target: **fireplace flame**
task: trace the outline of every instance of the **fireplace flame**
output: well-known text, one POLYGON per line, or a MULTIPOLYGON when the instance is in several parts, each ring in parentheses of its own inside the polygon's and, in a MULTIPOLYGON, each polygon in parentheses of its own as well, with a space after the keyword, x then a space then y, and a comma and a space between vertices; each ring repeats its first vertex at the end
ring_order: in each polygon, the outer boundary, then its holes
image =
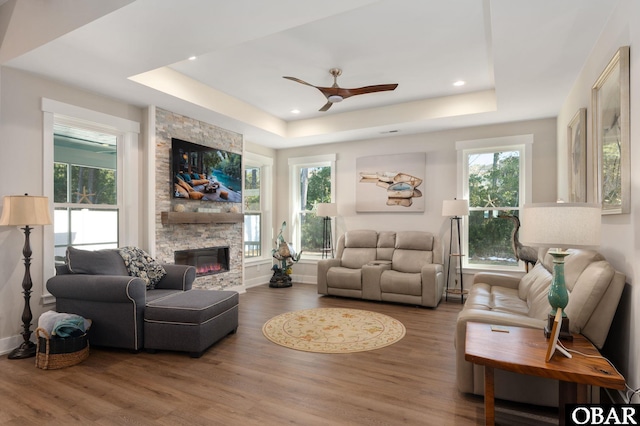
POLYGON ((211 247, 213 248, 185 250, 173 252, 176 264, 190 265, 195 267, 197 276, 211 275, 229 271, 229 247, 211 247))

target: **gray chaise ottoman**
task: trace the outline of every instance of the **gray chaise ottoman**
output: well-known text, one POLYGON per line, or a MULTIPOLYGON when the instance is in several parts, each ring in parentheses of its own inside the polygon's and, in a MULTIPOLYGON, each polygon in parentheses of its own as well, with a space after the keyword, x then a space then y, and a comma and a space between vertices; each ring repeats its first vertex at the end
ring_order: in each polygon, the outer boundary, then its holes
POLYGON ((191 290, 150 302, 146 305, 144 315, 144 346, 147 351, 161 350, 188 351, 192 357, 200 357, 206 349, 227 335, 236 332, 238 325, 238 293, 234 291, 204 290, 191 290))

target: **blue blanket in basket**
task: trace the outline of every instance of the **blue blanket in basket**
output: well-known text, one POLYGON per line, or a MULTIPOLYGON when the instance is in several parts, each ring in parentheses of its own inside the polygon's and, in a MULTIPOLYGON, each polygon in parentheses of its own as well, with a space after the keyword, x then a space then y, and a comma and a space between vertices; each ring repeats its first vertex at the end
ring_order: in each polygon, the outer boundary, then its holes
POLYGON ((63 338, 68 337, 73 337, 84 334, 91 324, 91 321, 86 319, 79 315, 66 313, 60 313, 53 311, 49 311, 42 314, 39 319, 38 324, 39 327, 47 331, 51 336, 55 336, 63 338))

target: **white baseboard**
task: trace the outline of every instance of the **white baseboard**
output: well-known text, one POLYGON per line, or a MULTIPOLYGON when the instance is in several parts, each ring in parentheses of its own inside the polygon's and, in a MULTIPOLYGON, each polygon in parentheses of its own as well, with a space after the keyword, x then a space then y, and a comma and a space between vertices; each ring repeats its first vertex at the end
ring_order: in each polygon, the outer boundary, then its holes
POLYGON ((247 280, 245 280, 244 285, 245 288, 249 288, 265 284, 268 284, 270 280, 272 275, 270 273, 269 275, 265 275, 257 277, 247 280))
MULTIPOLYGON (((245 281, 244 284, 245 289, 262 285, 269 284, 272 275, 270 274, 250 279, 245 281)), ((315 276, 311 276, 299 275, 294 274, 291 276, 293 284, 309 284, 316 285, 317 281, 315 276)))
MULTIPOLYGON (((10 352, 14 349, 21 345, 24 341, 22 335, 15 335, 17 336, 12 336, 0 339, 0 355, 4 355, 10 352)), ((33 341, 33 335, 32 338, 33 341)))
POLYGON ((239 293, 240 294, 242 294, 246 292, 246 286, 242 285, 241 286, 237 286, 226 288, 223 289, 226 291, 235 291, 239 293))
POLYGON ((317 277, 314 275, 301 275, 293 274, 292 277, 293 283, 308 284, 317 284, 317 277))

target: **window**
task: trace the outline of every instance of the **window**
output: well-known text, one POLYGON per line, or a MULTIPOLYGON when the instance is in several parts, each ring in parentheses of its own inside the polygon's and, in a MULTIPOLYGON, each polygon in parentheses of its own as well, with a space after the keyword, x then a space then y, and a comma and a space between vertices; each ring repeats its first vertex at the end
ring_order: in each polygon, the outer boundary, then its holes
POLYGON ((335 155, 319 156, 320 157, 293 158, 289 160, 291 170, 293 215, 292 240, 298 252, 303 251, 308 255, 321 255, 323 246, 323 218, 317 217, 315 213, 315 208, 318 203, 331 203, 333 198, 335 177, 335 155))
POLYGON ((529 136, 515 136, 507 138, 459 143, 458 148, 465 146, 460 152, 463 172, 463 180, 462 197, 469 200, 469 216, 464 219, 464 247, 463 252, 467 254, 463 265, 468 268, 493 269, 521 269, 515 255, 515 244, 519 222, 519 215, 526 198, 530 172, 528 151, 533 138, 529 136), (475 145, 479 147, 470 148, 475 145))
POLYGON ((270 228, 266 225, 272 222, 269 214, 270 208, 270 178, 273 159, 248 152, 245 152, 244 159, 244 232, 244 255, 247 259, 271 256, 270 250, 271 244, 266 231, 270 228))
POLYGON ((250 166, 245 168, 244 217, 244 254, 246 258, 256 257, 260 257, 262 253, 261 213, 260 178, 261 171, 259 167, 254 167, 250 166))
MULTIPOLYGON (((53 226, 45 227, 43 238, 43 268, 45 281, 51 276, 56 260, 64 256, 63 244, 68 243, 90 249, 116 246, 138 246, 142 234, 141 229, 148 222, 141 214, 141 194, 147 194, 140 189, 140 150, 137 144, 141 125, 137 122, 50 99, 43 98, 41 104, 43 115, 43 157, 44 195, 53 201, 53 226), (55 134, 65 136, 70 145, 66 148, 61 137, 57 144, 55 134)), ((42 304, 52 303, 54 299, 43 285, 42 304)))
POLYGON ((63 263, 67 245, 92 250, 106 248, 114 248, 118 246, 118 214, 119 210, 117 188, 117 136, 72 126, 59 120, 54 123, 54 163, 53 167, 54 215, 54 255, 57 262, 63 263))

